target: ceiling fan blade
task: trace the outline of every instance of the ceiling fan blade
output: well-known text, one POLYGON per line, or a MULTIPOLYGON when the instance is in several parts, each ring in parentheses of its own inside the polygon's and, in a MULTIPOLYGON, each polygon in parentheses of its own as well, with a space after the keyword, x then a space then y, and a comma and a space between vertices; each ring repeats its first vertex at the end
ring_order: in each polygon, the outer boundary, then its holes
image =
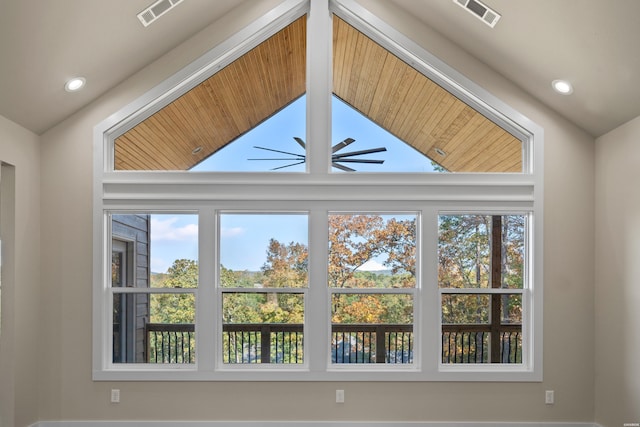
POLYGON ((250 158, 246 160, 255 161, 260 161, 264 160, 273 161, 298 161, 302 160, 298 157, 294 158, 250 158))
POLYGON ((304 149, 306 150, 306 145, 304 141, 301 138, 297 137, 293 137, 296 142, 304 149))
POLYGON ((295 156, 299 159, 303 159, 306 157, 303 155, 294 153, 283 151, 267 148, 258 146, 254 146, 254 148, 255 148, 268 151, 295 156))
POLYGON ((359 159, 335 159, 334 158, 333 163, 338 162, 358 163, 367 164, 383 164, 385 160, 379 160, 359 159))
POLYGON ((334 162, 332 162, 332 166, 338 169, 348 172, 355 172, 355 169, 350 168, 346 166, 338 164, 334 162))
POLYGON ((341 142, 337 144, 332 147, 332 153, 334 153, 349 145, 355 141, 355 139, 351 138, 347 138, 341 142))
POLYGON ((271 171, 282 169, 305 163, 304 159, 303 161, 298 162, 287 165, 274 168, 271 169, 271 171))
POLYGON ((370 149, 350 152, 339 154, 335 154, 332 156, 332 160, 337 160, 346 157, 350 157, 354 156, 375 153, 388 151, 385 147, 380 147, 378 148, 370 149))

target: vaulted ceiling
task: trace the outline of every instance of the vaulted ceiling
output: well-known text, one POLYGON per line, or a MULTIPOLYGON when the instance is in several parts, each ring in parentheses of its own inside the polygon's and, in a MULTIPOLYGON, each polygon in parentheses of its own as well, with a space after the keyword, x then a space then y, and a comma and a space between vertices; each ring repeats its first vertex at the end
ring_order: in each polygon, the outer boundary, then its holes
MULTIPOLYGON (((396 16, 394 24, 401 32, 403 19, 423 22, 426 31, 439 33, 463 51, 476 58, 593 136, 599 136, 640 114, 640 85, 636 85, 636 76, 640 74, 640 55, 635 54, 640 36, 640 3, 636 0, 539 0, 526 2, 509 0, 483 0, 486 4, 503 15, 497 26, 491 29, 449 0, 356 0, 366 7, 379 11, 392 10, 396 16), (571 96, 556 95, 551 89, 550 82, 558 77, 572 80, 575 90, 571 96)), ((0 7, 0 114, 37 134, 43 133, 211 24, 221 21, 226 15, 242 8, 253 8, 263 4, 273 7, 279 0, 248 0, 226 1, 194 0, 186 1, 145 29, 135 15, 151 4, 152 0, 113 0, 100 2, 81 0, 3 0, 0 7), (69 94, 62 89, 66 79, 78 74, 86 76, 88 85, 81 93, 69 94)))
MULTIPOLYGON (((333 94, 364 115, 449 171, 460 172, 522 172, 522 145, 520 141, 338 17, 334 17, 333 32, 333 94)), ((187 170, 258 125, 304 94, 306 87, 305 74, 306 17, 302 17, 116 139, 115 168, 119 170, 187 170)))

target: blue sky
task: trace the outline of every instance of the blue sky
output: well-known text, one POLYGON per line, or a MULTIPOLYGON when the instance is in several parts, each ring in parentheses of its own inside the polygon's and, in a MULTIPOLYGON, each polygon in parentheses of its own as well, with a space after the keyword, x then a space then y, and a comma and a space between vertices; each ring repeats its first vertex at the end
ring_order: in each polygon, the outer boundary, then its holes
POLYGON ((268 214, 264 215, 246 214, 222 214, 220 221, 220 250, 221 264, 232 270, 241 270, 258 271, 266 261, 266 251, 270 239, 273 238, 284 244, 293 242, 305 244, 308 248, 308 219, 306 215, 298 214, 268 214))
MULTIPOLYGON (((228 269, 239 270, 259 271, 266 260, 266 251, 271 237, 285 244, 293 242, 302 243, 308 246, 308 220, 305 214, 222 214, 220 221, 220 262, 228 269)), ((166 272, 175 259, 184 259, 198 260, 198 220, 196 215, 175 214, 155 215, 151 215, 151 270, 156 273, 166 272)), ((381 263, 385 260, 381 257, 369 262, 359 269, 373 271, 387 269, 381 263)), ((413 218, 408 215, 394 215, 399 220, 413 218)), ((387 220, 392 216, 382 215, 387 220)))
MULTIPOLYGON (((263 123, 222 149, 192 169, 192 171, 263 171, 297 162, 294 160, 247 160, 257 158, 292 158, 292 156, 253 148, 257 146, 303 155, 305 150, 295 142, 294 137, 306 138, 306 97, 303 96, 263 123)), ((228 269, 257 271, 264 263, 269 239, 274 238, 283 243, 298 242, 308 244, 307 217, 302 215, 223 215, 221 223, 221 263, 228 269)), ((356 141, 337 153, 341 153, 383 147, 388 151, 359 156, 365 159, 384 160, 384 164, 345 164, 359 171, 386 172, 433 172, 430 160, 335 97, 332 103, 332 146, 349 137, 356 141)), ((156 272, 166 272, 175 259, 183 258, 197 260, 198 252, 197 236, 198 232, 197 215, 152 215, 151 271, 156 272)), ((305 172, 305 164, 280 169, 281 172, 305 172)), ((361 269, 374 270, 385 268, 375 259, 361 269)))
MULTIPOLYGON (((221 263, 228 269, 258 271, 266 260, 266 251, 270 239, 274 238, 282 243, 298 242, 308 246, 308 224, 306 215, 298 214, 267 214, 263 215, 233 214, 223 214, 220 221, 221 249, 221 263)), ((152 214, 151 219, 151 271, 157 273, 166 272, 176 259, 185 259, 198 260, 198 215, 174 214, 152 214)))
POLYGON ((163 215, 153 214, 151 217, 151 246, 150 253, 151 257, 150 266, 152 272, 159 273, 164 273, 173 263, 177 259, 183 259, 198 260, 198 219, 197 215, 185 215, 171 214, 163 215))
MULTIPOLYGON (((253 148, 257 146, 303 155, 304 151, 300 145, 294 141, 294 136, 306 141, 306 97, 303 96, 263 123, 220 150, 214 155, 194 167, 191 171, 265 171, 297 162, 293 160, 248 160, 267 158, 295 158, 289 155, 253 148)), ((384 164, 346 164, 358 171, 385 172, 433 172, 430 160, 337 98, 333 96, 332 109, 332 146, 347 138, 352 138, 356 141, 338 152, 343 153, 381 147, 385 147, 388 151, 361 156, 364 159, 384 160, 384 164)), ((305 164, 279 169, 282 172, 305 172, 305 164)))

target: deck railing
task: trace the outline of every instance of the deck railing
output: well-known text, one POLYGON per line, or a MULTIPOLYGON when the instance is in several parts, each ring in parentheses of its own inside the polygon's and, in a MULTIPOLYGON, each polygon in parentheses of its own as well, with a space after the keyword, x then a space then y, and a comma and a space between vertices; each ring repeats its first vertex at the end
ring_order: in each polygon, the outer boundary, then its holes
POLYGON ((442 363, 449 364, 492 363, 522 363, 522 326, 518 324, 503 324, 494 330, 490 325, 479 325, 442 325, 442 363), (497 348, 493 350, 491 340, 492 334, 496 334, 497 348))
MULTIPOLYGON (((413 363, 413 325, 371 324, 333 324, 331 336, 331 358, 334 363, 373 363, 402 364, 413 363)), ((224 324, 223 329, 224 351, 224 362, 232 364, 271 363, 295 364, 303 362, 303 324, 224 324)), ((442 364, 494 363, 522 363, 522 330, 521 325, 502 325, 496 332, 488 325, 442 325, 442 364), (491 334, 499 334, 499 351, 491 351, 491 334)), ((146 324, 147 358, 148 363, 195 363, 195 329, 193 324, 146 324)))
POLYGON ((145 333, 147 362, 152 363, 195 363, 195 329, 194 324, 171 324, 147 323, 145 326, 145 333))
POLYGON ((233 364, 262 363, 283 363, 294 364, 303 362, 303 324, 223 324, 223 341, 224 345, 223 356, 223 362, 233 364))

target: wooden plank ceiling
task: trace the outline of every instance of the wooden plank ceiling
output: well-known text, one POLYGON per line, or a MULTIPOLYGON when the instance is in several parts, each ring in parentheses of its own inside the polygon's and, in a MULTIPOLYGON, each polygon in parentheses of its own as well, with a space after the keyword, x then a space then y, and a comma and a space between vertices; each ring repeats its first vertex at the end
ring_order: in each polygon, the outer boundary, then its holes
MULTIPOLYGON (((117 138, 115 142, 115 170, 187 170, 269 118, 305 93, 306 17, 302 17, 159 111, 117 138)), ((424 154, 447 170, 454 172, 522 172, 522 144, 519 140, 342 20, 334 16, 333 65, 334 94, 367 117, 417 150, 416 155, 424 154)))
POLYGON ((115 170, 188 170, 218 150, 261 123, 306 92, 306 17, 302 17, 291 24, 162 109, 134 127, 115 140, 115 170))

